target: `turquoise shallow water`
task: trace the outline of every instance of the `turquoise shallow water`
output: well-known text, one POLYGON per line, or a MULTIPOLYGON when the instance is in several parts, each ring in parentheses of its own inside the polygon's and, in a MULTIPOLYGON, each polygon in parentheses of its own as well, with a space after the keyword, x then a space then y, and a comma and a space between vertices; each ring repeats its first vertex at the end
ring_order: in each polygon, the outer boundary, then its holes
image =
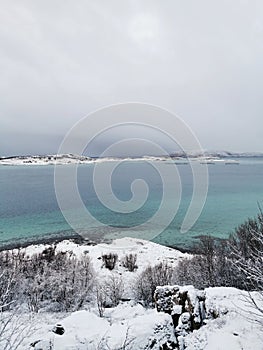
MULTIPOLYGON (((189 232, 182 234, 180 228, 191 199, 193 180, 190 165, 179 165, 178 169, 182 183, 182 197, 179 209, 172 223, 154 240, 163 244, 187 248, 194 244, 196 237, 205 234, 210 234, 218 237, 225 238, 241 223, 247 218, 256 215, 258 211, 258 204, 263 204, 263 159, 241 159, 239 165, 226 165, 222 163, 208 166, 209 170, 209 190, 207 200, 203 212, 196 223, 189 232)), ((29 240, 39 240, 56 236, 72 235, 72 229, 65 220, 58 207, 54 189, 54 166, 0 166, 0 244, 29 240)), ((143 178, 149 185, 149 196, 142 208, 131 214, 117 214, 100 204, 92 184, 93 165, 81 165, 78 169, 78 185, 82 199, 93 216, 106 225, 111 225, 111 229, 106 229, 100 225, 89 227, 81 226, 83 218, 79 217, 79 226, 90 233, 90 239, 101 239, 110 232, 111 237, 118 237, 122 227, 126 227, 126 233, 133 231, 133 227, 146 221, 158 210, 162 196, 162 182, 158 173, 148 164, 140 162, 126 162, 114 172, 112 179, 112 188, 116 196, 123 201, 131 198, 130 183, 137 178, 143 178)), ((135 233, 138 237, 143 238, 147 237, 146 230, 135 233)), ((69 208, 74 214, 78 218, 78 208, 69 208)), ((174 198, 169 198, 172 206, 174 198)))

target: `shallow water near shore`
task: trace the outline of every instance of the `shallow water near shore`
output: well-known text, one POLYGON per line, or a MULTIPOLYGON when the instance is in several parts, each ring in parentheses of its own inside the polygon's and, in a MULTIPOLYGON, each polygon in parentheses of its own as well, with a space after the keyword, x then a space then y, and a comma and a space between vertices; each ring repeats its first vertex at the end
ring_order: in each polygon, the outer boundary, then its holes
MULTIPOLYGON (((182 196, 179 209, 172 223, 158 236, 153 239, 159 243, 184 249, 193 246, 197 237, 208 234, 221 238, 227 238, 232 231, 248 217, 254 217, 258 211, 258 204, 263 204, 263 158, 239 159, 239 165, 226 165, 220 162, 208 166, 209 172, 209 190, 207 200, 202 213, 198 220, 189 232, 182 234, 180 228, 191 200, 193 183, 191 169, 188 164, 178 165, 182 186, 182 196)), ((54 166, 0 166, 0 245, 11 244, 29 241, 38 241, 60 237, 71 237, 75 233, 64 218, 58 206, 54 188, 54 166)), ((144 205, 133 213, 127 214, 114 213, 99 202, 91 182, 94 165, 88 164, 78 166, 78 187, 82 198, 90 213, 105 225, 111 225, 110 229, 101 224, 91 227, 81 226, 83 218, 79 217, 79 225, 88 235, 92 241, 98 242, 103 240, 131 234, 143 239, 147 237, 147 225, 144 231, 136 230, 134 226, 144 223, 158 210, 162 196, 162 180, 156 170, 147 163, 142 161, 135 162, 125 162, 117 168, 112 177, 112 189, 115 195, 121 200, 128 200, 132 197, 130 184, 134 179, 143 178, 149 186, 149 196, 144 205)), ((69 208, 74 214, 78 219, 78 208, 69 208)), ((170 205, 174 204, 174 199, 169 197, 170 205)), ((155 228, 148 227, 149 231, 155 228)), ((60 165, 66 167, 71 165, 60 165)))

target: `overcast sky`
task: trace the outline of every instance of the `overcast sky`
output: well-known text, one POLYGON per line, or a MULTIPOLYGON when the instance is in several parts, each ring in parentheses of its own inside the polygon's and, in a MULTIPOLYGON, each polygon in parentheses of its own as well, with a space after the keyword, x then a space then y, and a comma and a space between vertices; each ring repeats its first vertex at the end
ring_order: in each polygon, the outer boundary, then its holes
POLYGON ((186 0, 147 1, 141 0, 70 0, 30 0, 0 0, 0 155, 23 154, 56 153, 63 136, 79 119, 96 109, 115 103, 134 101, 143 102, 161 106, 179 115, 193 130, 205 149, 239 151, 263 151, 263 1, 186 0))

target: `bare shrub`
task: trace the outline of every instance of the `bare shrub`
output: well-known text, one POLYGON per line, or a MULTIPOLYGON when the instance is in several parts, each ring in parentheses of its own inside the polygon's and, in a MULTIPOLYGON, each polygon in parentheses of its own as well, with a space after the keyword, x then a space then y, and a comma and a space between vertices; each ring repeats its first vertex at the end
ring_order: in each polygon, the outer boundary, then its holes
POLYGON ((0 274, 0 306, 2 311, 4 311, 9 310, 13 303, 15 299, 16 298, 17 298, 19 293, 18 282, 19 280, 17 272, 15 270, 8 268, 4 268, 6 269, 2 269, 2 271, 0 274))
POLYGON ((238 227, 228 240, 219 241, 209 236, 201 238, 197 251, 198 254, 194 255, 192 259, 182 259, 177 266, 175 270, 175 279, 177 284, 192 284, 197 288, 204 288, 210 286, 230 286, 251 291, 253 290, 262 292, 263 288, 263 262, 262 258, 263 246, 263 215, 261 211, 255 219, 249 219, 238 227))
POLYGON ((123 259, 122 264, 126 269, 127 267, 128 271, 132 272, 139 267, 136 265, 137 259, 137 254, 135 254, 129 253, 131 254, 127 254, 123 259))
POLYGON ((203 236, 200 238, 199 251, 201 253, 202 257, 202 263, 204 271, 206 275, 205 278, 208 282, 210 286, 214 285, 215 281, 215 258, 216 254, 215 239, 208 235, 207 236, 203 236))
POLYGON ((230 246, 235 272, 238 277, 243 288, 249 291, 248 299, 251 305, 255 310, 254 316, 258 319, 260 314, 260 320, 258 320, 262 325, 263 321, 263 245, 263 214, 261 210, 256 219, 250 219, 236 229, 236 233, 230 237, 230 246), (258 291, 257 299, 250 291, 258 291))
POLYGON ((177 284, 182 285, 190 284, 199 289, 202 289, 211 286, 233 286, 234 282, 231 259, 229 257, 229 252, 226 241, 217 241, 213 238, 209 236, 202 238, 197 249, 198 254, 195 254, 193 257, 180 260, 174 271, 174 278, 177 284))
POLYGON ((170 284, 172 282, 173 272, 171 266, 164 262, 161 262, 153 267, 149 266, 140 274, 136 280, 135 285, 135 296, 136 300, 140 301, 146 306, 154 306, 154 293, 157 286, 162 286, 170 284))
POLYGON ((196 288, 200 289, 205 288, 209 286, 209 281, 208 274, 206 269, 205 260, 201 255, 197 255, 189 259, 187 258, 180 260, 174 271, 174 277, 177 284, 182 285, 192 285, 196 288))
POLYGON ((125 334, 125 338, 123 340, 121 345, 112 349, 108 344, 108 340, 105 336, 101 338, 96 348, 96 350, 132 350, 134 349, 134 345, 135 337, 131 337, 129 334, 130 329, 128 327, 125 334))
POLYGON ((110 305, 114 307, 118 305, 123 295, 124 290, 124 286, 122 278, 119 275, 112 273, 103 284, 103 289, 108 300, 110 304, 110 305))
POLYGON ((107 269, 112 270, 113 270, 115 266, 118 259, 118 255, 114 253, 110 253, 108 254, 104 254, 102 255, 103 267, 104 265, 107 269))
POLYGON ((255 219, 250 218, 242 224, 238 226, 233 234, 231 235, 229 240, 231 249, 234 254, 234 257, 239 258, 249 259, 254 254, 256 250, 259 251, 262 249, 262 244, 260 240, 256 237, 263 234, 263 214, 260 208, 260 212, 255 219), (236 254, 238 251, 238 257, 236 254))
POLYGON ((14 275, 8 275, 3 272, 0 277, 0 281, 3 281, 3 275, 5 274, 4 282, 5 286, 2 284, 2 298, 0 306, 0 350, 14 350, 18 349, 33 327, 30 315, 25 317, 21 313, 21 311, 18 307, 15 299, 12 300, 15 294, 12 288, 14 280, 14 275))
POLYGON ((9 309, 13 301, 26 302, 30 311, 38 312, 40 308, 45 307, 53 308, 57 311, 71 311, 78 310, 87 299, 92 289, 94 280, 94 275, 91 262, 89 256, 85 255, 78 259, 71 253, 56 252, 55 246, 44 250, 44 252, 27 257, 18 251, 0 253, 0 267, 1 271, 0 286, 0 301, 3 310, 9 309), (6 287, 8 290, 8 295, 6 292, 6 287))
POLYGON ((263 215, 261 211, 255 219, 250 219, 236 229, 235 233, 231 235, 229 243, 232 261, 235 271, 235 273, 239 281, 239 287, 244 289, 262 291, 263 289, 263 262, 262 258, 263 250, 263 215))
POLYGON ((65 265, 61 266, 59 271, 51 267, 51 271, 49 270, 46 271, 46 279, 45 288, 47 299, 48 299, 56 303, 58 311, 74 311, 80 309, 85 301, 86 301, 89 294, 92 290, 94 282, 94 275, 90 260, 88 256, 84 256, 80 259, 76 259, 75 257, 71 257, 66 261, 65 265), (52 288, 48 287, 52 285, 52 288))
POLYGON ((98 312, 100 317, 102 317, 104 316, 105 306, 106 308, 107 298, 106 293, 102 285, 98 283, 97 283, 95 288, 96 296, 96 301, 98 312))

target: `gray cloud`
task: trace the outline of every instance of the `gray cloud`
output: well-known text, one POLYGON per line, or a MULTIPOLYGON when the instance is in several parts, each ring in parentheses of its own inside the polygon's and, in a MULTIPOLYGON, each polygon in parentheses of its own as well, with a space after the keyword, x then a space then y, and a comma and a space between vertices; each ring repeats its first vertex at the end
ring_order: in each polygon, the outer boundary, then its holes
POLYGON ((82 117, 96 109, 111 104, 130 101, 151 103, 169 109, 183 118, 198 136, 205 149, 227 149, 235 151, 262 151, 263 110, 262 106, 263 76, 263 5, 261 1, 193 1, 168 0, 164 2, 133 0, 64 1, 58 0, 34 1, 2 0, 0 10, 0 122, 0 154, 55 153, 63 137, 69 128, 82 117))

